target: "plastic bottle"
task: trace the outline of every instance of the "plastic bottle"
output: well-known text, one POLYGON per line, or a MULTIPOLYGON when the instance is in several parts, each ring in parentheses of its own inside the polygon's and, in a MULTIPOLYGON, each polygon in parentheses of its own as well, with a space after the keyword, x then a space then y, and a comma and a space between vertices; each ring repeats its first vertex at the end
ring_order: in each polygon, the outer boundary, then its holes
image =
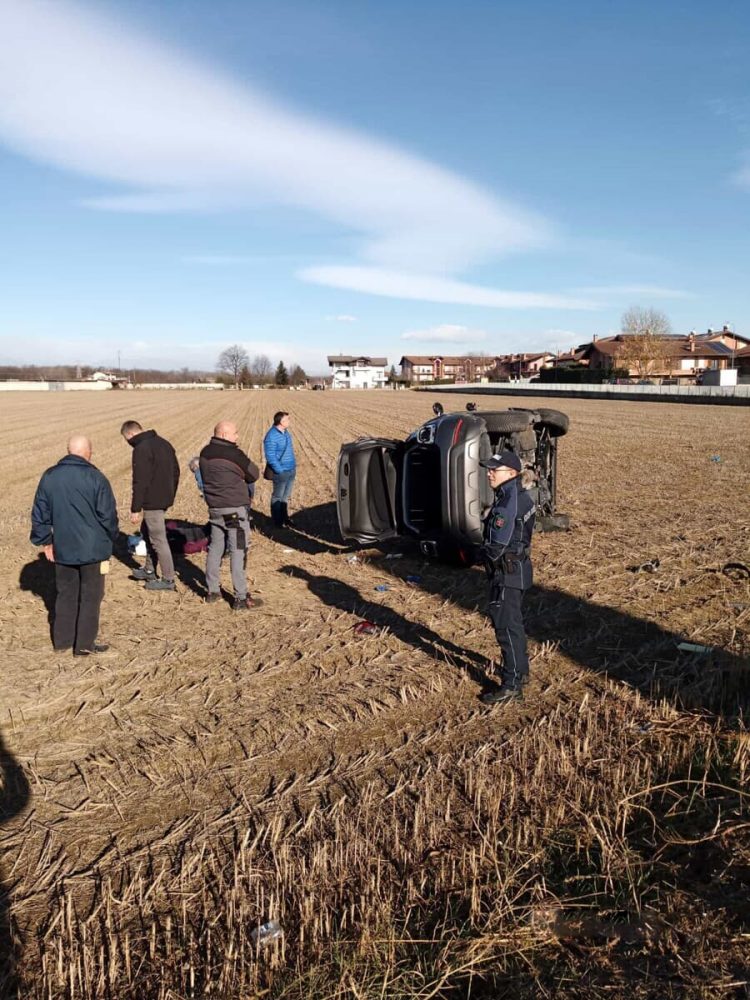
POLYGON ((283 930, 277 920, 273 919, 253 929, 250 935, 252 942, 257 945, 265 945, 281 938, 283 934, 283 930))

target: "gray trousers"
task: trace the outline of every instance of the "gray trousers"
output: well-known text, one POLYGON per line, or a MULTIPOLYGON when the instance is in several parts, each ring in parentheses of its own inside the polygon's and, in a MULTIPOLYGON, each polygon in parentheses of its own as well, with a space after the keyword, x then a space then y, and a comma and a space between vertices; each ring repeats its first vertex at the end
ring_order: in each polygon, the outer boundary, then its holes
POLYGON ((246 556, 250 538, 250 521, 247 507, 234 507, 230 508, 209 508, 209 518, 211 530, 206 566, 206 580, 208 593, 220 593, 220 570, 222 557, 226 546, 229 552, 231 577, 235 598, 243 600, 247 597, 246 556))
POLYGON ((147 555, 145 568, 156 571, 157 563, 161 571, 161 575, 164 580, 173 581, 175 573, 172 554, 167 539, 165 524, 165 510, 148 510, 143 512, 143 518, 141 531, 147 547, 147 555))

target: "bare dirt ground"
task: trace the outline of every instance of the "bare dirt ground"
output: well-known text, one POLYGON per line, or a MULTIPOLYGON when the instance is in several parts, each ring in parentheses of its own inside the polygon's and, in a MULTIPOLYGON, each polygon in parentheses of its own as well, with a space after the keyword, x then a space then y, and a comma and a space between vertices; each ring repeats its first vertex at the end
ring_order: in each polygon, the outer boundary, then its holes
MULTIPOLYGON (((524 995, 536 982, 578 995, 560 970, 579 962, 634 995, 744 996, 750 977, 740 956, 750 934, 747 799, 741 789, 749 754, 737 706, 747 705, 750 583, 731 563, 749 563, 750 414, 743 408, 563 400, 572 428, 560 447, 558 508, 572 516, 572 531, 535 537, 536 588, 527 601, 533 679, 524 705, 487 710, 478 703, 477 670, 496 654, 480 572, 427 563, 407 544, 356 552, 339 538, 333 501, 339 445, 362 434, 402 437, 429 416, 433 400, 460 409, 466 399, 418 393, 238 392, 134 392, 0 395, 2 571, 0 705, 0 881, 8 916, 0 944, 26 996, 198 996, 183 963, 172 992, 138 978, 127 949, 146 962, 164 947, 142 921, 170 904, 188 926, 205 867, 234 858, 233 890, 261 871, 245 921, 256 925, 273 909, 290 930, 263 981, 233 993, 236 971, 211 972, 211 957, 194 958, 205 995, 252 996, 261 985, 279 995, 318 962, 326 940, 356 938, 359 955, 369 904, 347 897, 362 862, 345 854, 365 827, 373 853, 390 851, 400 835, 416 853, 397 861, 388 917, 378 888, 376 923, 448 941, 452 933, 475 952, 432 957, 420 985, 378 986, 377 996, 468 996, 463 971, 475 960, 475 996, 524 995), (133 417, 172 441, 184 470, 173 515, 202 524, 206 510, 186 466, 221 417, 238 422, 241 444, 256 461, 272 414, 283 407, 291 414, 299 467, 291 509, 300 530, 273 535, 268 526, 269 483, 259 482, 249 574, 251 592, 266 602, 258 612, 232 614, 228 604, 205 606, 202 554, 178 563, 178 594, 147 593, 129 577, 129 559, 121 548, 107 580, 101 632, 115 652, 104 658, 77 659, 52 652, 47 618, 53 597, 53 573, 28 542, 30 505, 41 473, 62 456, 68 433, 82 430, 94 439, 94 462, 111 480, 127 534, 131 451, 118 435, 122 420, 133 417), (710 952, 705 975, 677 960, 692 932, 710 952), (669 850, 697 836, 710 854, 699 871, 669 850), (668 829, 670 816, 695 816, 687 793, 703 780, 699 828, 668 829), (641 860, 612 872, 615 840, 625 853, 637 842, 641 860), (666 929, 649 938, 642 925, 646 897, 666 929), (504 864, 516 872, 504 912, 496 899, 504 864), (681 639, 717 648, 712 656, 679 656, 681 639), (363 617, 383 627, 379 635, 357 639, 352 628, 363 617), (597 927, 568 919, 570 905, 596 913, 597 927), (259 860, 238 876, 237 859, 250 842, 259 860), (585 817, 607 813, 612 844, 585 817), (491 789, 500 796, 494 820, 481 812, 491 789), (666 801, 653 790, 671 783, 687 792, 666 801), (649 806, 633 820, 630 804, 648 791, 649 806), (451 773, 459 781, 464 808, 453 807, 451 773), (117 913, 102 917, 103 884, 117 913), (430 837, 420 835, 420 810, 430 817, 430 837), (713 799, 705 790, 712 783, 732 789, 713 799), (644 986, 660 967, 660 993, 644 986), (649 971, 624 986, 640 961, 649 971), (424 914, 415 926, 400 906, 424 914), (96 938, 89 955, 76 936, 96 938), (315 852, 333 844, 325 865, 315 852), (445 909, 429 917, 432 898, 445 909)), ((366 996, 366 976, 338 969, 340 996, 366 996)), ((329 995, 310 983, 298 995, 329 995)))

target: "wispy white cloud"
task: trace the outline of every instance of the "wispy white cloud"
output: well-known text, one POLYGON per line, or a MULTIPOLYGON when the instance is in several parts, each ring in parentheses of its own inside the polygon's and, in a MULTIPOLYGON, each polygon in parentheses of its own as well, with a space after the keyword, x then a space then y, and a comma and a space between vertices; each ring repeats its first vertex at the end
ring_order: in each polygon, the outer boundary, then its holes
POLYGON ((589 310, 599 308, 598 304, 587 298, 538 292, 515 292, 489 288, 435 275, 403 272, 378 268, 351 266, 323 266, 303 269, 297 274, 302 280, 338 288, 395 298, 501 308, 528 309, 532 308, 589 310))
POLYGON ((345 323, 354 323, 358 321, 358 317, 352 315, 344 314, 338 315, 332 315, 326 316, 326 321, 331 321, 345 323))
POLYGON ((462 325, 450 324, 442 324, 426 329, 404 331, 400 339, 440 343, 455 343, 459 344, 474 343, 487 339, 487 331, 474 329, 462 325))
POLYGON ((141 212, 216 210, 274 204, 314 211, 362 235, 362 257, 371 264, 386 268, 451 273, 496 254, 540 246, 551 240, 552 228, 543 218, 495 195, 451 172, 378 139, 297 113, 248 85, 239 83, 106 18, 100 10, 63 0, 0 0, 0 138, 11 148, 34 159, 117 185, 113 194, 89 199, 88 204, 104 209, 141 212))
POLYGON ((692 297, 693 293, 683 290, 645 284, 598 286, 581 287, 574 290, 575 294, 608 298, 619 298, 623 296, 640 296, 655 299, 682 299, 692 297))

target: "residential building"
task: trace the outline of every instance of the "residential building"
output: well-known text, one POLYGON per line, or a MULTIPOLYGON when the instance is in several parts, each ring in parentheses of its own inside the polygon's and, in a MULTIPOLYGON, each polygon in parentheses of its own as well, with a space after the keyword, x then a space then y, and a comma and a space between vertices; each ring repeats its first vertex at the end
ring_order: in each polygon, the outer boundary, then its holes
POLYGON ((386 386, 386 375, 387 357, 376 357, 339 355, 337 356, 328 356, 328 364, 331 371, 331 389, 359 389, 382 388, 386 386))
POLYGON ((456 382, 473 382, 489 375, 497 364, 497 357, 475 356, 405 356, 401 358, 400 363, 402 377, 410 382, 429 382, 441 380, 448 380, 456 382))
POLYGON ((646 375, 657 377, 674 377, 688 379, 708 370, 721 370, 732 367, 735 356, 746 346, 750 344, 750 339, 736 333, 726 326, 720 331, 709 330, 703 334, 697 334, 693 331, 687 335, 668 335, 660 339, 660 351, 662 358, 655 360, 648 372, 639 371, 638 366, 624 361, 621 357, 626 348, 629 334, 622 333, 608 338, 594 338, 590 344, 584 346, 581 361, 593 370, 611 370, 615 368, 626 368, 631 376, 646 375))

